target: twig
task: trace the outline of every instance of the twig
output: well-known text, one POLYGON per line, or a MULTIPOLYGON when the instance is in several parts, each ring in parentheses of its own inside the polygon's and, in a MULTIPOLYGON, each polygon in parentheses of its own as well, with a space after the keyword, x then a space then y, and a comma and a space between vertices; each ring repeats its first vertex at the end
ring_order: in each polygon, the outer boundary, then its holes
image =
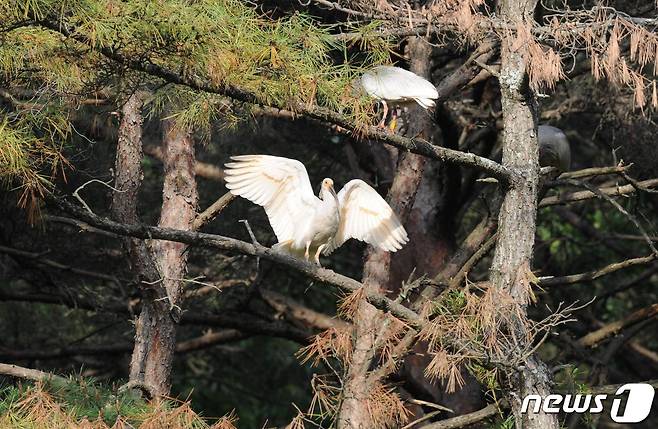
MULTIPOLYGON (((658 251, 654 245, 648 234, 636 218, 633 216, 616 201, 612 198, 597 188, 586 182, 574 180, 575 179, 564 179, 559 181, 570 185, 587 189, 598 197, 603 199, 609 203, 614 207, 629 220, 632 222, 644 238, 654 255, 658 256, 658 251)), ((637 184, 631 185, 637 189, 637 184)))
POLYGON ((80 186, 73 192, 72 196, 76 198, 89 212, 93 214, 92 210, 82 198, 79 193, 85 187, 89 184, 96 182, 101 184, 113 190, 113 191, 121 193, 126 192, 126 190, 119 190, 110 185, 109 184, 98 179, 91 179, 80 186))
POLYGON ((648 188, 647 186, 642 185, 642 183, 630 177, 625 171, 626 170, 623 170, 618 173, 622 176, 622 177, 632 185, 636 190, 649 193, 658 193, 658 190, 648 188))
POLYGON ((562 173, 558 178, 561 179, 581 179, 586 177, 599 176, 613 174, 618 174, 625 171, 630 168, 634 164, 625 165, 602 167, 595 167, 562 173))
POLYGON ((248 220, 244 219, 243 220, 239 220, 239 222, 243 223, 252 241, 252 244, 259 246, 260 246, 260 244, 256 238, 249 224, 248 220))
POLYGON ((409 429, 418 424, 428 420, 440 414, 442 411, 438 410, 426 414, 423 416, 417 419, 402 427, 402 429, 409 429))
POLYGON ((490 73, 493 76, 498 78, 499 76, 499 70, 496 70, 492 67, 485 63, 481 62, 477 59, 472 60, 479 66, 483 69, 490 73))
POLYGON ((417 399, 411 399, 407 401, 410 402, 414 404, 426 406, 437 409, 437 410, 449 412, 454 414, 453 410, 442 405, 417 399))
POLYGON ((463 280, 471 269, 493 248, 496 242, 497 238, 497 233, 493 233, 495 234, 487 240, 471 257, 461 268, 457 274, 450 280, 449 284, 449 288, 454 288, 458 287, 463 280))
POLYGON ((209 207, 197 216, 194 220, 191 226, 193 231, 200 230, 204 226, 216 218, 219 213, 221 213, 227 205, 237 197, 229 192, 228 192, 223 195, 209 207))

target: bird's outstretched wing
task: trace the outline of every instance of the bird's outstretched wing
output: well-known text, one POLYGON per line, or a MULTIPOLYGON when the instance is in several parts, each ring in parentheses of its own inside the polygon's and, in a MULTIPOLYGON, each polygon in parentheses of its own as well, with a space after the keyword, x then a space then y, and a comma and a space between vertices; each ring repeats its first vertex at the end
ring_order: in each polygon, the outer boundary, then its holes
POLYGON ((313 215, 316 204, 319 200, 314 195, 307 172, 303 164, 296 160, 280 157, 264 155, 243 155, 230 157, 234 161, 225 165, 225 179, 227 188, 234 194, 245 198, 254 203, 264 207, 270 223, 279 242, 293 239, 294 230, 302 223, 313 215))
POLYGON ((388 203, 370 186, 362 180, 354 179, 347 183, 338 194, 340 213, 340 221, 337 233, 325 250, 324 254, 329 254, 349 239, 353 238, 364 241, 373 246, 386 251, 394 252, 402 248, 408 241, 407 233, 388 203))

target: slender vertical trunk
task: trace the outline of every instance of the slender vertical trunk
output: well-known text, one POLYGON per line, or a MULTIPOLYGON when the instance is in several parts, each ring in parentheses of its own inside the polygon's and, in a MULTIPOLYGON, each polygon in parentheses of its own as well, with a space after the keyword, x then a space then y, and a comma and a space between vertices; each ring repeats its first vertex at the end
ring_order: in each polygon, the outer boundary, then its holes
MULTIPOLYGON (((368 373, 379 345, 377 339, 386 335, 386 326, 383 313, 364 300, 359 305, 354 322, 355 328, 353 350, 347 369, 347 376, 344 381, 343 398, 338 416, 337 423, 339 429, 360 429, 373 428, 372 419, 367 402, 372 390, 372 380, 368 380, 368 373)), ((422 177, 426 158, 407 152, 403 152, 399 157, 396 174, 387 199, 403 224, 409 216, 422 177)), ((372 249, 367 252, 364 268, 363 283, 365 288, 383 293, 400 286, 391 284, 391 253, 372 249)), ((412 70, 423 77, 429 75, 429 46, 419 38, 414 38, 410 43, 410 50, 417 51, 412 57, 420 60, 412 63, 412 70)), ((414 105, 409 116, 423 119, 413 124, 410 131, 418 135, 431 125, 427 112, 417 111, 420 107, 414 105)))
MULTIPOLYGON (((539 179, 539 156, 537 136, 537 103, 528 85, 525 61, 522 48, 512 46, 513 42, 509 37, 502 40, 500 81, 504 124, 502 164, 515 173, 517 179, 513 181, 506 193, 500 211, 497 243, 491 269, 491 279, 494 286, 509 293, 524 310, 529 293, 527 283, 518 278, 523 271, 529 269, 534 245, 537 210, 537 195, 539 179)), ((510 375, 514 386, 508 397, 512 406, 517 428, 558 428, 558 422, 555 416, 541 412, 520 414, 522 398, 529 394, 546 395, 550 393, 550 378, 547 367, 534 356, 530 356, 520 370, 510 375)), ((501 0, 497 11, 501 19, 514 26, 530 25, 537 0, 501 0)), ((522 342, 526 340, 524 322, 519 319, 515 326, 509 327, 513 334, 522 342)), ((527 344, 519 344, 520 349, 527 344)))
MULTIPOLYGON (((183 280, 187 270, 187 245, 168 241, 158 241, 153 243, 152 252, 159 276, 156 282, 144 284, 142 309, 136 324, 135 344, 131 363, 130 380, 144 385, 150 389, 154 395, 160 396, 168 394, 170 389, 170 378, 175 346, 176 328, 181 312, 181 296, 183 280)), ((158 226, 186 230, 190 230, 196 214, 197 192, 194 171, 194 145, 189 133, 176 129, 170 121, 165 121, 163 136, 163 160, 164 168, 163 201, 158 226)))
MULTIPOLYGON (((141 112, 144 94, 138 91, 127 100, 122 109, 118 137, 115 165, 115 179, 114 188, 120 191, 112 193, 111 212, 114 219, 127 224, 134 224, 139 222, 137 207, 139 191, 143 177, 141 162, 143 156, 142 141, 142 129, 143 119, 141 112)), ((126 248, 133 273, 138 283, 142 280, 153 281, 158 278, 150 253, 144 241, 127 237, 124 242, 126 248)))

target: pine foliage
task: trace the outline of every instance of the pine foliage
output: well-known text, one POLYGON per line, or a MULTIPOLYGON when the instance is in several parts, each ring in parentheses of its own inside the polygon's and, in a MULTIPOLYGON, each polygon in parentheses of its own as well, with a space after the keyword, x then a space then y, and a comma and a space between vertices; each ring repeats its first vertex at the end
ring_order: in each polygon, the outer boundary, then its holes
POLYGON ((353 91, 352 82, 363 70, 388 59, 388 43, 384 40, 362 44, 358 61, 350 57, 347 42, 336 41, 328 28, 299 13, 279 20, 260 17, 256 10, 236 0, 186 2, 182 0, 150 1, 82 0, 34 0, 26 2, 10 2, 0 5, 0 82, 12 91, 0 95, 7 108, 0 110, 4 133, 11 134, 12 146, 2 147, 0 178, 26 190, 20 201, 26 205, 42 195, 52 174, 65 163, 57 151, 71 136, 71 119, 80 107, 95 100, 118 106, 136 89, 152 91, 148 106, 150 116, 175 118, 178 125, 207 136, 213 124, 233 125, 240 119, 250 117, 250 107, 233 102, 220 94, 224 88, 239 88, 240 93, 257 94, 259 103, 295 111, 301 106, 319 106, 342 113, 357 123, 369 123, 373 113, 371 102, 353 91), (166 81, 150 74, 132 70, 124 61, 135 61, 144 66, 154 66, 178 76, 211 85, 217 91, 200 91, 166 81), (15 97, 14 93, 23 94, 28 101, 15 97))

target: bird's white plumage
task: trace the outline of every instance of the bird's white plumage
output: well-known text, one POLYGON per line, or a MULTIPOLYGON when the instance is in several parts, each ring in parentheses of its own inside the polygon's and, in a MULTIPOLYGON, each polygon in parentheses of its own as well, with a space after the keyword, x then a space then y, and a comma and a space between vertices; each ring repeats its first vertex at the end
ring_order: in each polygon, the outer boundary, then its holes
POLYGON ((393 252, 401 249, 408 241, 407 233, 388 203, 370 186, 362 180, 354 179, 347 183, 338 194, 340 217, 340 221, 337 232, 325 250, 325 254, 329 254, 349 239, 354 238, 368 243, 383 250, 393 252))
POLYGON ((313 215, 317 203, 319 199, 314 196, 308 175, 304 166, 301 162, 291 159, 262 155, 246 155, 230 157, 234 162, 226 164, 225 176, 226 186, 233 194, 244 197, 254 203, 264 207, 271 225, 279 242, 293 239, 296 225, 292 220, 306 219, 313 215))
POLYGON ((232 157, 233 162, 226 164, 225 175, 226 185, 230 192, 264 207, 271 225, 279 241, 274 247, 296 255, 314 253, 317 262, 320 253, 329 254, 351 237, 368 243, 383 250, 395 252, 408 242, 407 233, 386 201, 371 187, 363 181, 356 179, 348 182, 337 195, 333 189, 333 180, 324 179, 319 199, 314 195, 306 169, 301 162, 287 158, 264 155, 246 155, 232 157))
POLYGON ((398 67, 390 66, 378 66, 366 72, 361 76, 360 83, 363 89, 371 96, 380 100, 389 101, 415 101, 420 105, 426 109, 435 106, 435 101, 438 97, 438 92, 432 83, 410 71, 398 67))

